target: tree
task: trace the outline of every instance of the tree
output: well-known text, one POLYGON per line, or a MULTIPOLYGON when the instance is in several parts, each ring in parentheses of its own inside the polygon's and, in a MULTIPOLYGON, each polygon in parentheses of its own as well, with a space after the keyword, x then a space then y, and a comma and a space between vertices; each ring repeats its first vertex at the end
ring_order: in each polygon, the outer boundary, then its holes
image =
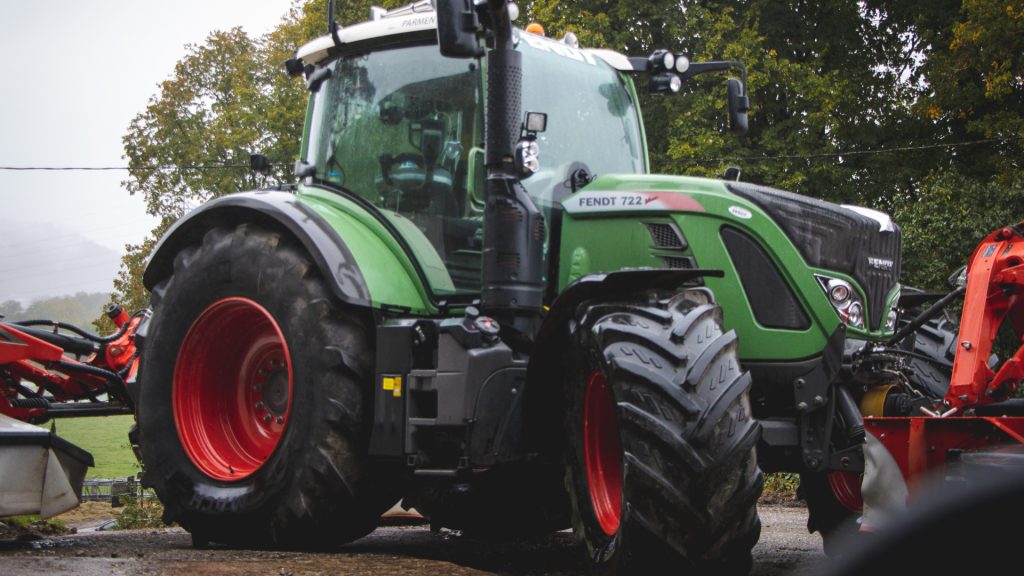
MULTIPOLYGON (((1024 11, 1021 0, 907 0, 903 2, 823 0, 654 0, 647 2, 616 0, 532 0, 521 3, 524 15, 518 22, 539 21, 554 39, 573 31, 584 46, 609 48, 640 56, 662 47, 687 54, 692 60, 732 59, 746 64, 751 101, 750 132, 739 138, 725 130, 725 88, 721 77, 695 77, 674 98, 648 95, 641 79, 640 90, 654 171, 714 176, 732 164, 742 169, 743 179, 837 202, 854 203, 892 212, 905 231, 909 279, 933 284, 942 274, 924 271, 914 257, 928 253, 920 242, 932 242, 931 253, 960 254, 966 239, 935 233, 924 206, 941 219, 956 219, 964 205, 978 197, 992 203, 992 217, 1024 218, 1012 202, 1021 186, 1024 137, 1024 11), (955 186, 964 194, 946 194, 955 186)), ((326 32, 326 2, 296 0, 277 28, 264 37, 252 39, 239 29, 212 33, 203 46, 190 46, 171 77, 132 122, 124 141, 131 168, 125 188, 145 196, 150 212, 163 220, 159 234, 188 208, 213 197, 262 185, 245 167, 250 152, 264 151, 276 165, 268 182, 286 181, 298 152, 306 94, 303 81, 285 76, 281 66, 300 44, 326 32), (206 170, 187 166, 237 166, 206 170)), ((117 284, 118 298, 137 306, 148 299, 138 279, 154 240, 130 248, 117 284)), ((336 20, 342 24, 365 20, 372 2, 339 3, 336 20)), ((973 221, 979 235, 989 231, 989 219, 973 221)), ((402 0, 381 2, 386 9, 407 3, 402 0)))
POLYGON ((15 319, 23 312, 23 308, 21 302, 16 300, 8 300, 0 303, 0 318, 15 319))
POLYGON ((904 236, 903 265, 903 281, 907 284, 930 290, 940 291, 950 289, 945 280, 960 266, 966 264, 980 241, 990 233, 1004 226, 1024 220, 1024 182, 1019 181, 1007 184, 995 180, 981 181, 953 171, 941 171, 927 178, 916 195, 899 197, 895 202, 895 213, 904 230, 913 232, 904 236))
MULTIPOLYGON (((122 183, 130 194, 141 194, 146 200, 148 213, 161 219, 150 237, 140 244, 128 246, 115 282, 113 301, 132 311, 146 306, 149 297, 140 280, 145 263, 161 234, 188 210, 215 197, 291 180, 291 171, 299 152, 307 94, 304 81, 286 75, 283 64, 301 44, 327 33, 326 2, 295 0, 276 28, 262 37, 252 38, 240 28, 211 32, 203 45, 189 45, 170 78, 162 83, 143 111, 133 118, 122 141, 129 166, 128 178, 122 183), (270 174, 264 178, 248 170, 250 153, 264 153, 273 162, 270 174)), ((393 7, 404 3, 391 0, 383 2, 344 2, 334 16, 341 25, 367 19, 371 4, 393 7)), ((101 317, 98 326, 110 327, 101 317)))

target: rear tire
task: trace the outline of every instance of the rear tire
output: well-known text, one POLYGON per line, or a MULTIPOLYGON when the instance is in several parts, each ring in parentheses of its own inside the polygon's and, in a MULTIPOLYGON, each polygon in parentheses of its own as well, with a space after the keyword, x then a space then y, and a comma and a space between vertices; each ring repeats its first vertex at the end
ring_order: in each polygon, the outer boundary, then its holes
POLYGON ((190 532, 197 547, 214 541, 231 545, 288 548, 323 548, 353 540, 374 530, 382 513, 400 497, 392 480, 375 477, 367 461, 366 393, 371 378, 369 333, 362 320, 337 302, 304 251, 272 232, 245 223, 232 231, 218 227, 207 232, 200 245, 187 247, 176 256, 173 274, 153 289, 153 315, 143 347, 138 417, 145 483, 153 487, 165 507, 164 522, 176 522, 190 532))
POLYGON ((763 476, 757 465, 755 447, 761 430, 749 408, 749 375, 740 369, 734 332, 722 333, 720 311, 709 291, 696 288, 653 303, 593 305, 579 317, 578 350, 570 376, 576 384, 568 390, 569 409, 565 422, 569 445, 566 472, 575 535, 582 541, 591 567, 603 574, 711 572, 725 574, 749 573, 752 549, 761 534, 756 505, 763 486, 763 476))

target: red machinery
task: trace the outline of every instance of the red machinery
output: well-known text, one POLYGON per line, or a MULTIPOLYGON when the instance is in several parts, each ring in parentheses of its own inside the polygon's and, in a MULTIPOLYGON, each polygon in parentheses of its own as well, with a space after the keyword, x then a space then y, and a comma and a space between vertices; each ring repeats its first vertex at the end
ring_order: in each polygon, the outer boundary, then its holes
POLYGON ((142 311, 130 316, 118 306, 110 305, 106 313, 119 329, 109 336, 98 336, 73 325, 46 320, 11 322, 0 321, 0 413, 22 421, 37 424, 54 417, 132 414, 135 406, 127 384, 134 380, 138 359, 134 340, 137 327, 146 312, 142 311))
MULTIPOLYGON (((925 321, 960 294, 965 297, 956 344, 957 348, 948 392, 933 410, 923 410, 924 415, 907 417, 865 417, 865 429, 881 443, 898 466, 911 499, 924 482, 932 480, 941 466, 946 477, 950 475, 949 464, 985 460, 990 467, 1021 461, 1021 448, 1024 444, 1024 399, 1013 398, 1024 374, 1024 226, 1021 222, 990 233, 976 248, 966 270, 966 289, 960 288, 922 314, 921 322, 925 321), (989 364, 997 334, 1005 319, 1010 321, 1020 347, 995 370, 989 364)), ((896 335, 894 340, 901 339, 909 330, 896 335)))

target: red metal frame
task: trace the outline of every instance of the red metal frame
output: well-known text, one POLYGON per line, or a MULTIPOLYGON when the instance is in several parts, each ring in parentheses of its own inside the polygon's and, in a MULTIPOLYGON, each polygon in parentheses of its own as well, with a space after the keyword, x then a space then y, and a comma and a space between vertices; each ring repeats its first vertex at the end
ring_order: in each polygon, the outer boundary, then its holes
POLYGON ((958 451, 980 450, 1010 444, 1024 444, 1024 416, 972 416, 972 408, 1003 400, 1012 395, 1024 377, 1024 344, 994 372, 988 365, 996 335, 1004 321, 1009 318, 1018 339, 1024 337, 1024 247, 1024 221, 989 234, 974 251, 967 269, 967 284, 950 387, 939 413, 934 416, 890 417, 865 417, 865 429, 881 441, 898 465, 912 497, 915 490, 939 472, 958 451))
POLYGON ((956 416, 952 417, 865 417, 865 429, 880 440, 899 466, 912 497, 915 489, 932 478, 943 467, 949 462, 951 456, 957 452, 983 449, 1008 444, 1024 443, 1024 417, 973 417, 956 416))
POLYGON ((976 249, 968 266, 967 286, 950 388, 944 400, 947 406, 958 411, 971 407, 1005 399, 1015 391, 1024 375, 1024 344, 995 372, 988 367, 988 361, 997 332, 1008 315, 1019 339, 1024 335, 1024 301, 1020 298, 1024 290, 1024 221, 1015 226, 1003 228, 987 236, 976 249))
POLYGON ((134 341, 135 333, 142 318, 141 314, 130 317, 122 311, 112 319, 122 334, 111 342, 96 342, 97 352, 84 358, 78 358, 65 354, 65 350, 59 345, 27 333, 25 328, 13 323, 0 322, 0 413, 16 419, 32 423, 43 423, 51 417, 49 405, 53 403, 72 403, 81 402, 83 406, 96 402, 98 396, 107 395, 105 410, 118 410, 118 406, 126 413, 131 411, 131 399, 123 382, 134 376, 138 363, 134 341), (119 382, 113 383, 99 372, 85 372, 91 368, 122 375, 119 382))

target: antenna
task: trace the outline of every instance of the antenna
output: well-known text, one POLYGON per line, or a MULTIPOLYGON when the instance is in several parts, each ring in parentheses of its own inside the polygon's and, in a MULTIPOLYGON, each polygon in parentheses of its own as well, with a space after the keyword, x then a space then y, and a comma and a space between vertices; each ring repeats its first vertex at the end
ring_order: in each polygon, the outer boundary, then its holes
POLYGON ((342 43, 338 35, 338 26, 334 17, 334 0, 328 0, 328 30, 336 47, 340 47, 342 43))

